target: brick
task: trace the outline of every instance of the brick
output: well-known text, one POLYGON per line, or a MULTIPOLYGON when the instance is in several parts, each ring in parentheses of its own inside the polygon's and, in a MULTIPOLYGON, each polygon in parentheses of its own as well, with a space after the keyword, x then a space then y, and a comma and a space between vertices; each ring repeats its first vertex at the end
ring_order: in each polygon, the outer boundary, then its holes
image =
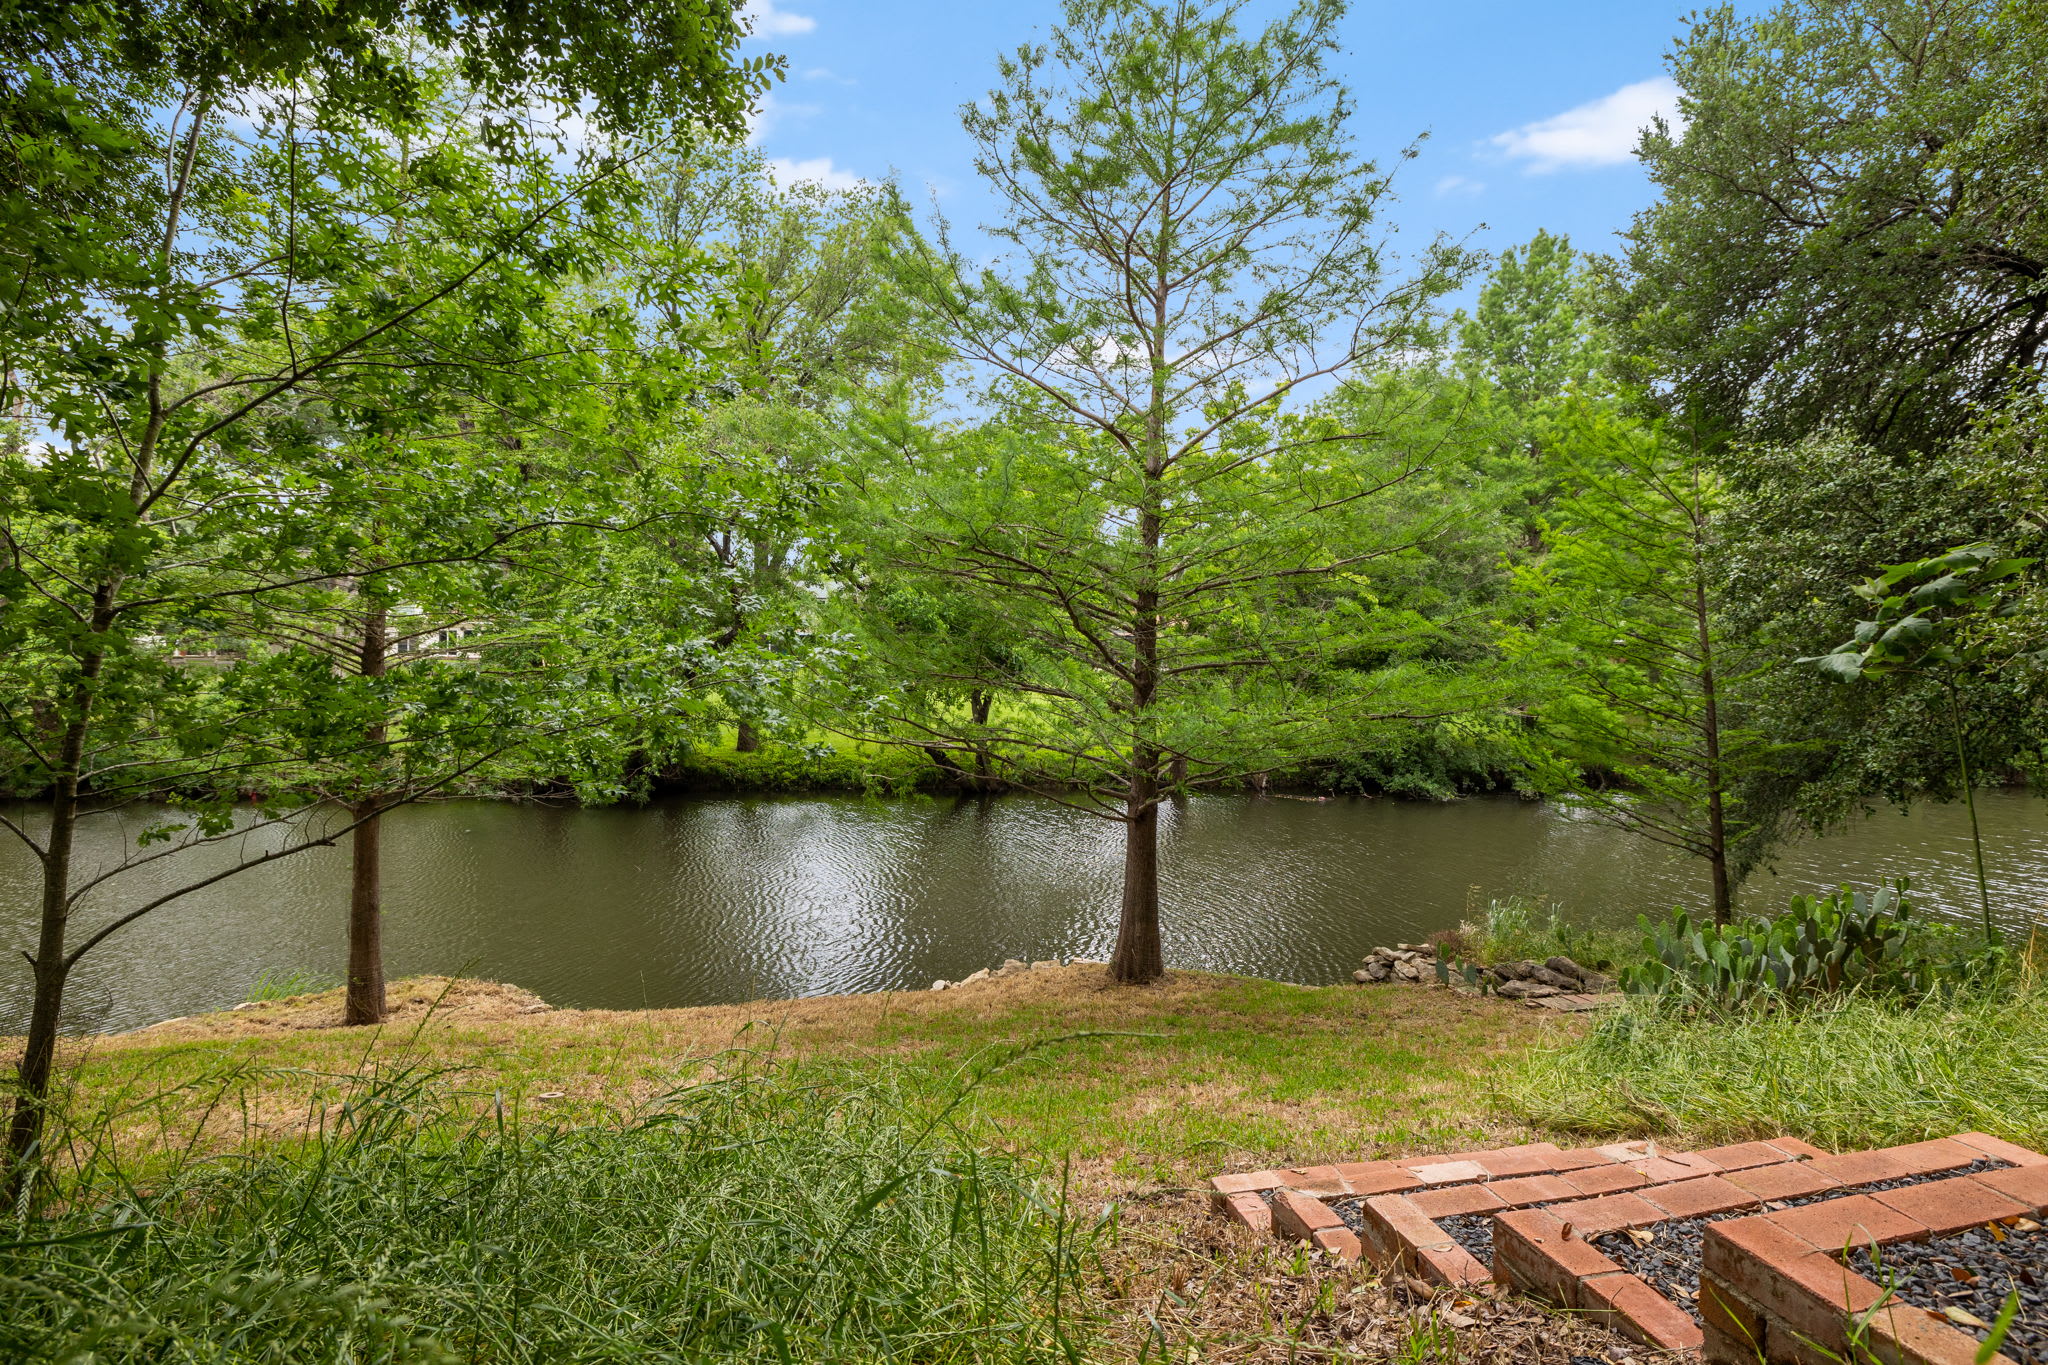
POLYGON ((1980 1158, 1981 1153, 1967 1146, 1948 1139, 1936 1139, 1884 1149, 1892 1156, 1909 1164, 1914 1174, 1931 1174, 1963 1167, 1980 1158))
POLYGON ((1544 1142, 1509 1148, 1474 1158, 1490 1178, 1498 1179, 1547 1173, 1555 1169, 1554 1163, 1560 1151, 1555 1144, 1544 1142))
POLYGON ((1309 1239, 1315 1247, 1338 1256, 1343 1261, 1356 1261, 1361 1259, 1362 1247, 1357 1234, 1347 1227, 1317 1229, 1309 1239))
POLYGON ((1360 1196, 1368 1196, 1399 1193, 1423 1188, 1423 1182, 1407 1171, 1391 1166, 1387 1171, 1372 1174, 1348 1176, 1347 1181, 1353 1193, 1360 1196))
POLYGON ((2032 1206, 1966 1176, 1911 1187, 1874 1193, 1871 1197, 1928 1227, 1935 1235, 1944 1235, 2009 1217, 2031 1214, 2032 1206))
MULTIPOLYGON (((1893 1300, 1870 1317, 1866 1328, 1865 1345, 1876 1359, 1908 1362, 1912 1365, 1975 1365, 1980 1342, 1927 1311, 1893 1300)), ((1990 1358, 2001 1365, 2011 1365, 2011 1358, 2002 1352, 1990 1358)))
POLYGON ((1781 1164, 1731 1172, 1726 1178, 1729 1182, 1765 1201, 1801 1198, 1840 1187, 1840 1181, 1813 1168, 1813 1162, 1787 1162, 1781 1164))
POLYGON ((2048 1208, 2048 1165, 2029 1165, 1976 1174, 1972 1178, 1977 1182, 2019 1201, 2037 1212, 2048 1208))
POLYGON ((1558 1175, 1541 1174, 1491 1182, 1483 1187, 1491 1191, 1505 1207, 1516 1208, 1563 1200, 1574 1200, 1583 1193, 1558 1175))
POLYGON ((1649 1184, 1648 1178, 1638 1171, 1626 1166, 1612 1165, 1585 1169, 1563 1174, 1559 1178, 1585 1195, 1601 1195, 1639 1187, 1649 1184))
POLYGON ((1816 1158, 1831 1155, 1829 1152, 1804 1140, 1793 1137, 1781 1136, 1769 1140, 1770 1144, 1778 1148, 1794 1158, 1816 1158))
POLYGON ((1360 1179, 1368 1179, 1397 1170, 1393 1162, 1387 1161, 1366 1161, 1362 1162, 1337 1163, 1332 1168, 1338 1176, 1348 1182, 1360 1179))
POLYGON ((1410 1196, 1410 1204, 1426 1218, 1434 1219, 1485 1212, 1493 1212, 1507 1207, 1506 1203, 1485 1185, 1476 1184, 1428 1190, 1410 1196))
POLYGON ((1911 1168, 1910 1163, 1896 1156, 1888 1148, 1815 1158, 1809 1164, 1812 1169, 1837 1180, 1846 1187, 1925 1173, 1911 1168))
POLYGON ((1785 1162, 1789 1155, 1769 1142, 1753 1141, 1704 1149, 1698 1155, 1713 1162, 1723 1171, 1733 1171, 1785 1162))
POLYGON ((1345 1226, 1342 1219, 1322 1201, 1292 1189, 1284 1189, 1275 1193, 1272 1205, 1275 1234, 1288 1241, 1311 1240, 1314 1233, 1321 1229, 1345 1226))
POLYGON ((1413 1257, 1417 1275, 1425 1280, 1458 1288, 1465 1288, 1489 1283, 1492 1279, 1491 1269, 1459 1246, 1453 1245, 1418 1248, 1413 1257))
POLYGON ((1228 1194, 1276 1189, 1289 1185, 1298 1174, 1290 1170, 1269 1170, 1255 1172, 1220 1175, 1212 1178, 1211 1184, 1218 1194, 1228 1194))
POLYGON ((1327 1198, 1349 1195, 1355 1192, 1334 1166, 1323 1165, 1301 1168, 1296 1174, 1296 1178, 1289 1182, 1289 1187, 1318 1197, 1327 1198))
POLYGON ((1674 1218, 1691 1218, 1726 1212, 1758 1204, 1757 1197, 1721 1176, 1709 1176, 1652 1187, 1641 1192, 1639 1197, 1674 1218))
POLYGON ((1273 1220, 1271 1210, 1265 1200, 1257 1193, 1239 1193, 1221 1196, 1223 1214, 1256 1233, 1267 1235, 1271 1234, 1273 1220))
POLYGON ((1647 1225, 1663 1220, 1664 1213, 1634 1193, 1622 1193, 1550 1206, 1548 1210, 1583 1237, 1623 1228, 1647 1225))
POLYGON ((1624 1272, 1593 1277, 1582 1282, 1580 1307, 1593 1317, 1608 1316, 1628 1335, 1665 1351, 1686 1351, 1700 1348, 1704 1334, 1688 1315, 1635 1275, 1624 1272))
POLYGON ((1661 1157, 1657 1157, 1629 1163, 1630 1167, 1642 1174, 1650 1184, 1664 1183, 1691 1178, 1707 1173, 1661 1157))
POLYGON ((1760 1310, 1734 1293, 1703 1278, 1698 1303, 1705 1329, 1706 1357, 1709 1361, 1733 1358, 1753 1362, 1763 1357, 1762 1349, 1768 1333, 1767 1320, 1760 1310), (1745 1355, 1730 1358, 1725 1351, 1718 1358, 1712 1348, 1716 1332, 1739 1344, 1745 1355))
POLYGON ((1554 1160, 1552 1170, 1557 1173, 1616 1165, 1611 1158, 1588 1148, 1562 1150, 1554 1160))
POLYGON ((1846 1351, 1848 1314, 1867 1310, 1882 1300, 1883 1292, 1830 1255, 1777 1225, 1779 1219, 1774 1215, 1725 1221, 1708 1227, 1702 1261, 1702 1291, 1731 1293, 1756 1306, 1773 1325, 1787 1331, 1767 1330, 1767 1344, 1775 1359, 1782 1336, 1803 1337, 1822 1350, 1846 1351))
POLYGON ((1867 1195, 1846 1195, 1769 1216, 1781 1228, 1831 1253, 1849 1246, 1875 1244, 1926 1236, 1925 1224, 1867 1195))
POLYGON ((1458 1160, 1412 1166, 1408 1168, 1413 1175, 1428 1185, 1435 1185, 1482 1180, 1488 1174, 1478 1162, 1470 1160, 1458 1160))
POLYGON ((1496 1279, 1500 1279, 1499 1264, 1503 1247, 1512 1243, 1525 1252, 1524 1261, 1538 1257, 1556 1278, 1569 1282, 1583 1277, 1619 1270, 1618 1265, 1592 1245, 1577 1236, 1565 1236, 1563 1220, 1543 1210, 1524 1210, 1501 1214, 1495 1219, 1496 1279))
POLYGON ((2005 1161, 2019 1167, 2048 1165, 2048 1157, 1979 1131, 1955 1135, 1951 1140, 1990 1158, 2005 1161))
POLYGON ((1365 1201, 1364 1208, 1366 1221, 1390 1234, 1384 1243, 1392 1248, 1398 1257, 1404 1251, 1420 1247, 1452 1245, 1452 1238, 1416 1207, 1412 1197, 1395 1195, 1376 1197, 1365 1201))

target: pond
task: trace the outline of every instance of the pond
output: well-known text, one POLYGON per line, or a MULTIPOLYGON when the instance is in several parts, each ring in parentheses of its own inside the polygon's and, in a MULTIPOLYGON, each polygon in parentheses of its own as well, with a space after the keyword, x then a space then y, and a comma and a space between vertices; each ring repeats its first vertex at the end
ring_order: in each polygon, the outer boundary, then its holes
MULTIPOLYGON (((1010 958, 1106 958, 1115 933, 1120 827, 1040 799, 870 801, 852 797, 678 799, 641 808, 590 810, 462 800, 395 811, 386 830, 387 948, 390 973, 457 972, 516 983, 559 1005, 635 1009, 928 986, 1010 958)), ((1585 919, 1619 923, 1701 897, 1702 873, 1679 856, 1557 805, 1487 797, 1448 804, 1220 797, 1194 798, 1169 811, 1163 825, 1163 912, 1168 963, 1317 984, 1343 980, 1369 948, 1451 926, 1493 897, 1542 896, 1585 919)), ((239 1002, 260 970, 340 977, 348 866, 342 850, 316 849, 221 883, 120 932, 89 956, 74 979, 72 1030, 116 1030, 239 1002)), ((1794 891, 1910 875, 1928 906, 1974 914, 1967 823, 1960 807, 1924 807, 1907 814, 1881 813, 1840 834, 1794 845, 1743 891, 1747 906, 1772 906, 1794 891)), ((1980 798, 1998 914, 2011 929, 2048 921, 2048 799, 1998 791, 1980 798)), ((34 861, 9 838, 0 859, 0 1032, 19 1032, 28 1008, 27 968, 17 950, 33 945, 34 861)), ((89 912, 88 925, 171 880, 158 866, 125 876, 119 898, 89 912)), ((123 835, 109 822, 81 841, 84 866, 112 856, 123 835)))

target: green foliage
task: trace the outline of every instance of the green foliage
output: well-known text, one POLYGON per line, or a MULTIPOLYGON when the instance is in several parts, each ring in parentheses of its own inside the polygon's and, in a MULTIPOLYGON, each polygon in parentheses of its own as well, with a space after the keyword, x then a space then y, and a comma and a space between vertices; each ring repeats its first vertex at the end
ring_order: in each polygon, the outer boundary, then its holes
POLYGON ((1743 722, 1742 701, 1750 665, 1723 607, 1720 519, 1727 498, 1699 432, 1639 422, 1616 409, 1586 405, 1571 420, 1560 456, 1568 488, 1545 523, 1548 552, 1515 566, 1516 609, 1502 646, 1527 669, 1537 696, 1529 750, 1540 786, 1567 793, 1606 822, 1704 860, 1713 917, 1725 921, 1732 903, 1734 850, 1753 830, 1729 795, 1741 776, 1770 763, 1770 744, 1743 722))
POLYGON ((621 1125, 564 1129, 487 1110, 476 1118, 447 1079, 404 1068, 358 1086, 307 1143, 242 1152, 233 1162, 188 1158, 141 1168, 106 1145, 112 1131, 73 1131, 72 1150, 92 1153, 51 1219, 9 1221, 0 1251, 0 1353, 10 1360, 140 1362, 176 1357, 229 1362, 536 1362, 566 1360, 1045 1362, 1068 1360, 1089 1338, 1075 1311, 1089 1233, 1064 1206, 1056 1173, 970 1146, 946 1117, 964 1093, 916 1098, 885 1069, 855 1076, 796 1071, 737 1054, 621 1125))
POLYGON ((1835 1151, 1907 1142, 1978 1129, 2036 1148, 2048 1138, 2048 991, 2013 967, 1981 986, 1927 999, 1910 1008, 1894 998, 1860 992, 1817 998, 1808 1008, 1725 1011, 1674 1010, 1658 999, 1630 995, 1582 1040, 1534 1053, 1503 1076, 1502 1092, 1510 1113, 1537 1126, 1579 1133, 1679 1134, 1705 1144, 1793 1133, 1835 1151))
POLYGON ((1645 961, 1620 973, 1625 992, 1735 1008, 1762 1003, 1802 1003, 1818 997, 1858 992, 1913 998, 1991 970, 1995 964, 1963 957, 1943 929, 1915 920, 1904 883, 1870 893, 1843 888, 1826 896, 1795 895, 1783 914, 1723 925, 1697 924, 1680 909, 1663 925, 1643 921, 1645 961))
POLYGON ((1835 427, 1901 461, 1925 460, 2006 400, 2013 384, 2037 385, 2048 347, 2041 264, 2048 259, 2048 224, 2031 208, 2048 194, 2048 90, 2037 74, 2048 61, 2048 24, 2040 0, 1787 0, 1758 15, 1720 4, 1691 17, 1670 58, 1686 122, 1649 130, 1640 153, 1661 194, 1627 234, 1634 286, 1618 322, 1687 402, 1765 442, 1790 443, 1835 427))
POLYGON ((1640 954, 1637 937, 1618 930, 1582 925, 1563 912, 1559 906, 1543 899, 1505 898, 1494 897, 1475 915, 1469 910, 1459 929, 1461 956, 1484 966, 1505 961, 1541 961, 1560 955, 1600 971, 1611 971, 1618 962, 1632 961, 1640 954))
POLYGON ((919 751, 887 746, 846 750, 821 746, 772 744, 754 752, 693 751, 662 768, 663 785, 741 793, 782 793, 837 791, 871 794, 903 794, 934 783, 941 774, 919 751))
MULTIPOLYGON (((1802 658, 1832 680, 1847 682, 1899 672, 1981 667, 1988 662, 1981 641, 1959 638, 1957 628, 2005 613, 2010 583, 2038 562, 2031 558, 2006 556, 1996 545, 1982 544, 1959 547, 1933 557, 1888 566, 1882 574, 1855 587, 1856 594, 1871 606, 1873 617, 1858 622, 1853 637, 1825 655, 1802 658)), ((2020 656, 2026 662, 2048 662, 2048 647, 2020 656)))

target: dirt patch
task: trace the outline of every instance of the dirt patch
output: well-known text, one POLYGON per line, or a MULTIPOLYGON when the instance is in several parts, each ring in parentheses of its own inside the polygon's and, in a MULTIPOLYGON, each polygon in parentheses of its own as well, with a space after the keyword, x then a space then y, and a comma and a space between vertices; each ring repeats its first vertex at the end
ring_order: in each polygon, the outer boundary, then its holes
MULTIPOLYGON (((417 1025, 431 1018, 440 1022, 470 1024, 514 1019, 548 1012, 551 1008, 534 993, 512 985, 440 976, 421 976, 395 982, 387 989, 387 1029, 417 1025)), ((343 1028, 343 989, 335 989, 272 1001, 253 1002, 227 1011, 169 1020, 101 1040, 130 1039, 146 1044, 205 1039, 230 1039, 287 1031, 343 1028)))

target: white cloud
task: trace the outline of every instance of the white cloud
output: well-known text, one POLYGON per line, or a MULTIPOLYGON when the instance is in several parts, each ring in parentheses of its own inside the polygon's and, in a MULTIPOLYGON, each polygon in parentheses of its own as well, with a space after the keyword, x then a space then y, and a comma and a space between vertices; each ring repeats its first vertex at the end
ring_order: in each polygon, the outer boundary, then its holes
POLYGON ((1660 113, 1675 126, 1682 124, 1677 111, 1678 87, 1667 76, 1625 85, 1609 95, 1547 118, 1495 135, 1489 142, 1509 157, 1527 161, 1530 172, 1547 172, 1565 168, 1586 168, 1625 163, 1631 159, 1640 131, 1660 113))
POLYGON ((815 18, 778 9, 776 0, 749 0, 738 16, 754 38, 785 37, 807 34, 815 30, 815 18))
POLYGON ((1438 196, 1459 195, 1477 195, 1485 190, 1485 183, 1452 173, 1441 178, 1435 183, 1434 190, 1438 196))
POLYGON ((847 191, 861 188, 869 182, 849 171, 836 167, 829 156, 800 159, 784 157, 768 158, 767 165, 770 177, 779 185, 786 186, 798 183, 813 183, 831 191, 847 191))
POLYGON ((827 81, 846 86, 852 86, 858 83, 853 78, 842 76, 827 67, 818 66, 805 69, 800 73, 802 78, 809 81, 827 81))
POLYGON ((757 145, 772 135, 784 120, 805 120, 822 112, 818 105, 780 101, 771 93, 763 93, 747 115, 748 141, 757 145))

